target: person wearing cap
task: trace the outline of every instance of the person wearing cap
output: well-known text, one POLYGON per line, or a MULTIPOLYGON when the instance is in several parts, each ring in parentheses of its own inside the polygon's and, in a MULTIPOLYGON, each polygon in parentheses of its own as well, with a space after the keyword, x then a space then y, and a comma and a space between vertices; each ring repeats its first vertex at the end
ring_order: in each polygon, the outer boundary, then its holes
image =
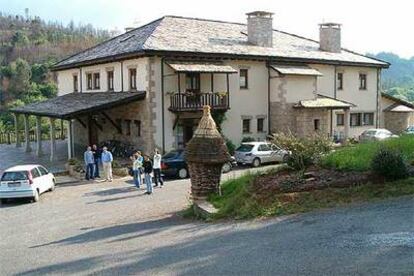
POLYGON ((101 159, 103 167, 105 180, 108 181, 112 182, 113 179, 112 174, 112 167, 113 157, 111 152, 109 151, 108 150, 106 146, 104 148, 103 146, 103 151, 101 155, 101 159))

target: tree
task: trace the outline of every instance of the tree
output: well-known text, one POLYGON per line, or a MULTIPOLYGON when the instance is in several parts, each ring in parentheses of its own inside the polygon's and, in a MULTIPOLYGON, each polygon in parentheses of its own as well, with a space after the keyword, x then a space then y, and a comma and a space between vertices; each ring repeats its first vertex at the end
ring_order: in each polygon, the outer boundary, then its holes
POLYGON ((27 94, 31 87, 30 78, 31 80, 31 68, 29 64, 24 60, 19 58, 14 62, 10 65, 12 74, 11 78, 9 91, 13 98, 18 99, 23 97, 27 94))

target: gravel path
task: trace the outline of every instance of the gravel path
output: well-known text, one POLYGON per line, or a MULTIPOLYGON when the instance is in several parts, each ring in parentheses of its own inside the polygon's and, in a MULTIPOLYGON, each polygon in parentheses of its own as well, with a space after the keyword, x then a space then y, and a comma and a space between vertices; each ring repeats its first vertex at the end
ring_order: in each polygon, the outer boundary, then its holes
POLYGON ((163 189, 156 189, 152 196, 143 195, 144 190, 137 191, 132 183, 119 180, 111 183, 96 183, 85 185, 70 185, 58 187, 53 193, 44 194, 39 203, 33 204, 18 202, 0 206, 1 225, 0 254, 0 275, 63 274, 83 275, 88 274, 121 275, 141 274, 178 275, 379 275, 414 275, 414 199, 409 197, 388 201, 323 211, 274 219, 247 222, 210 224, 185 220, 174 215, 189 204, 189 180, 169 181, 163 189))

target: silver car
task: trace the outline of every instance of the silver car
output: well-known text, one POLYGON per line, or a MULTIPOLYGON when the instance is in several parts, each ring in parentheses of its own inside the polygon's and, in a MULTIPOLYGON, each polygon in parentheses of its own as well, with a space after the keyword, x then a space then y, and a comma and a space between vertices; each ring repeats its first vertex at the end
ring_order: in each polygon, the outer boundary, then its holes
POLYGON ((395 138, 399 136, 393 134, 393 133, 386 129, 369 129, 365 131, 360 135, 359 139, 361 142, 372 141, 380 141, 385 140, 391 138, 395 138))
POLYGON ((264 163, 283 162, 287 162, 289 156, 289 152, 280 148, 272 143, 264 142, 247 142, 241 144, 241 146, 237 148, 234 155, 238 164, 249 165, 257 167, 264 163))

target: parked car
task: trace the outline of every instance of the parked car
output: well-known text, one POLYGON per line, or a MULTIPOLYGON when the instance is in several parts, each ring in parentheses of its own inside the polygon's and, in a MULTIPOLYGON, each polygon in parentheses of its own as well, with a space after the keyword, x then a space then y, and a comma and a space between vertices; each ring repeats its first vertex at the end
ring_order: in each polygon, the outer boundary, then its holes
POLYGON ((237 148, 235 152, 235 156, 237 163, 245 165, 250 165, 254 167, 260 166, 261 164, 277 162, 287 162, 289 157, 289 152, 286 150, 280 148, 274 144, 267 142, 247 142, 241 144, 241 146, 237 148))
POLYGON ((407 134, 412 134, 410 135, 414 134, 414 126, 409 126, 405 131, 404 133, 407 134))
POLYGON ((19 166, 15 166, 4 171, 0 180, 0 196, 1 204, 12 198, 31 198, 35 202, 39 201, 39 195, 47 191, 54 191, 56 181, 54 175, 41 165, 23 165, 19 166))
POLYGON ((386 129, 368 129, 361 134, 359 138, 360 142, 375 141, 380 141, 385 140, 390 138, 394 138, 399 137, 386 129))
MULTIPOLYGON (((172 150, 163 156, 161 165, 162 167, 162 172, 165 176, 172 177, 177 177, 183 179, 189 177, 189 172, 187 164, 185 160, 185 150, 172 150)), ((232 170, 233 167, 237 165, 234 158, 232 156, 232 160, 224 164, 222 170, 223 173, 226 173, 232 170)))

